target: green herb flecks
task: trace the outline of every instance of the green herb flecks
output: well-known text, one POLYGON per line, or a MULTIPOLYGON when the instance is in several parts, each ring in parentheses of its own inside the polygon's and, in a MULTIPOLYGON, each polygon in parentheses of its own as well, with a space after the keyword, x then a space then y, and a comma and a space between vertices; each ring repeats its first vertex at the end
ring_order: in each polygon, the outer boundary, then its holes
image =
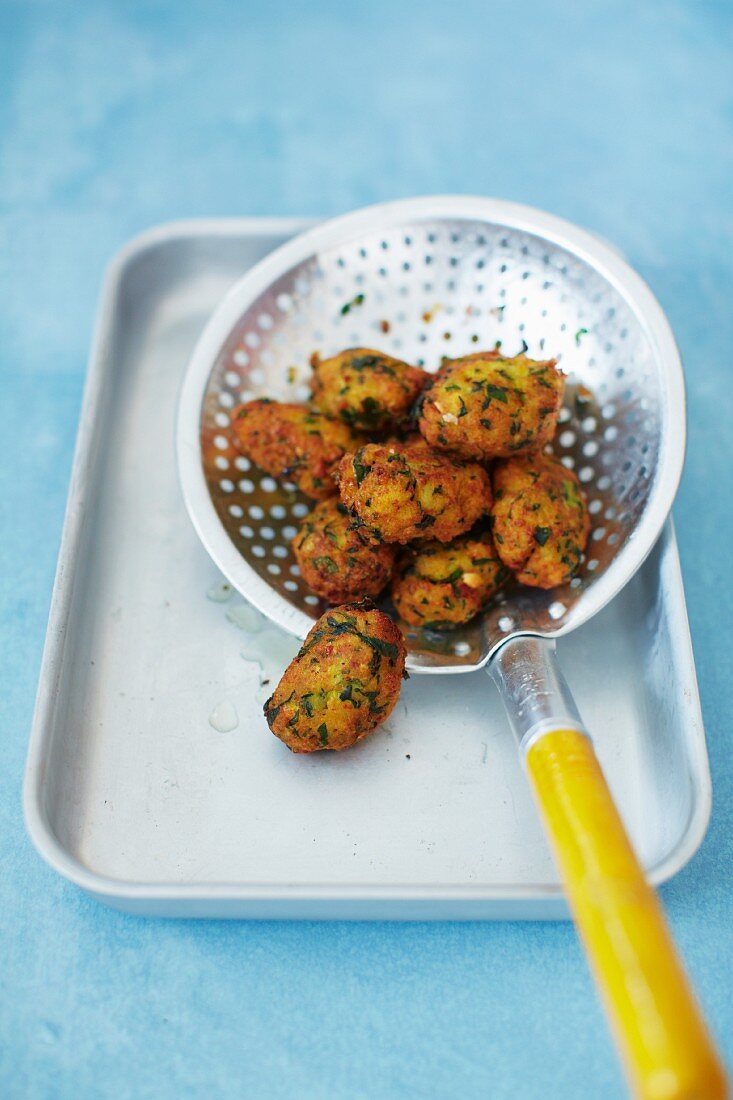
POLYGON ((343 305, 340 311, 341 315, 346 315, 354 308, 362 305, 365 299, 365 295, 363 293, 359 293, 351 300, 343 305))
POLYGON ((337 565, 331 557, 326 555, 315 556, 313 560, 314 564, 319 571, 331 574, 337 573, 338 569, 337 565))
POLYGON ((295 693, 291 692, 287 699, 283 700, 279 705, 272 706, 274 695, 269 698, 264 704, 263 711, 270 727, 275 720, 282 709, 286 704, 292 701, 295 693))
POLYGON ((357 453, 354 457, 352 462, 357 486, 359 486, 370 471, 371 467, 362 463, 357 453))

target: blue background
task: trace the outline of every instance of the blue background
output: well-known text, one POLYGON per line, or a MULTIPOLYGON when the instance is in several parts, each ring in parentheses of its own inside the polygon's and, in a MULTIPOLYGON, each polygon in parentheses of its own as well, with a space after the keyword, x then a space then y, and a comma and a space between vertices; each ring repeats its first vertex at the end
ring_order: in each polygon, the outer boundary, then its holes
POLYGON ((731 491, 733 460, 733 6, 726 2, 587 0, 583 3, 390 2, 24 3, 0 0, 0 356, 2 404, 0 687, 3 763, 0 773, 0 1092, 6 1097, 559 1097, 619 1097, 624 1088, 589 978, 570 925, 243 924, 153 922, 116 915, 88 900, 42 865, 25 837, 20 812, 21 780, 96 298, 104 263, 128 237, 159 221, 197 215, 334 214, 372 201, 429 192, 484 193, 538 205, 602 233, 620 247, 656 290, 677 334, 688 372, 690 440, 686 471, 675 509, 713 773, 715 806, 709 835, 696 859, 663 892, 674 930, 718 1038, 733 1057, 731 814, 731 491))

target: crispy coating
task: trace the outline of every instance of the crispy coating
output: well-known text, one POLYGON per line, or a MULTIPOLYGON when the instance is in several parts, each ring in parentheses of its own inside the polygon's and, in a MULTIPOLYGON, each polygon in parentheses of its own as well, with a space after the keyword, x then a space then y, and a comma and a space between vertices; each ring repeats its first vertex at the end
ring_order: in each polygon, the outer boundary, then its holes
POLYGON ((338 751, 353 745, 387 719, 399 697, 407 652, 400 631, 388 616, 365 601, 335 608, 324 615, 315 623, 298 654, 286 670, 272 697, 265 703, 264 711, 270 730, 294 752, 304 753, 327 749, 338 751))
POLYGON ((419 425, 420 431, 431 446, 453 452, 465 458, 486 460, 541 448, 553 438, 563 397, 564 377, 556 368, 555 360, 535 361, 522 354, 513 358, 503 358, 496 350, 445 361, 422 398, 419 425))
POLYGON ((389 429, 403 422, 429 378, 426 372, 380 352, 365 348, 351 348, 343 351, 333 357, 321 360, 316 356, 311 360, 314 372, 311 385, 313 403, 325 412, 360 430, 378 432, 389 429))
POLYGON ((335 494, 336 488, 331 472, 345 452, 353 450, 358 444, 358 437, 344 424, 311 407, 277 402, 262 398, 249 402, 236 410, 232 422, 240 450, 264 471, 275 477, 291 480, 300 490, 311 498, 322 499, 335 494))
POLYGON ((402 543, 426 539, 447 542, 471 528, 477 520, 489 510, 491 503, 491 486, 486 470, 474 463, 462 463, 444 455, 431 452, 423 445, 393 444, 368 444, 342 459, 336 473, 342 499, 351 511, 363 537, 377 542, 402 543))
POLYGON ((493 470, 494 502, 492 510, 494 539, 498 553, 504 563, 523 584, 546 589, 566 583, 578 570, 587 541, 590 526, 586 499, 575 473, 550 456, 536 454, 497 462, 493 470))
POLYGON ((438 542, 431 542, 407 550, 400 563, 391 588, 392 598, 400 618, 408 624, 438 628, 464 624, 485 608, 492 597, 510 575, 496 553, 490 532, 487 528, 459 538, 447 546, 438 542))
POLYGON ((331 499, 320 503, 304 520, 292 543, 294 554, 304 580, 316 594, 334 604, 345 603, 365 597, 375 597, 383 590, 390 578, 396 558, 396 548, 387 544, 367 545, 354 529, 348 509, 341 502, 331 499))

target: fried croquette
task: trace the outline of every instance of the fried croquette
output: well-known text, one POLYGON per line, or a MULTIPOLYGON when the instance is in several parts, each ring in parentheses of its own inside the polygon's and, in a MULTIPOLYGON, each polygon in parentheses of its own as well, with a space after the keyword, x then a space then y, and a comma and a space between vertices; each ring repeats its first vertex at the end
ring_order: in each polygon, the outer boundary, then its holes
POLYGON ((298 532, 292 542, 292 548, 303 578, 315 593, 334 604, 347 603, 365 597, 376 597, 383 590, 390 578, 394 565, 397 551, 395 547, 385 544, 367 545, 354 529, 348 509, 341 502, 331 499, 322 502, 304 519, 298 532))
POLYGON ((564 584, 574 576, 580 565, 587 541, 590 526, 586 499, 575 473, 550 456, 536 454, 497 462, 493 470, 494 503, 492 508, 493 534, 497 552, 504 563, 522 584, 547 589, 564 584))
POLYGON ((402 635, 392 620, 368 601, 337 607, 324 615, 314 624, 298 654, 286 670, 273 695, 264 705, 264 713, 271 731, 295 753, 306 753, 321 750, 342 750, 356 743, 387 719, 398 699, 404 672, 406 652, 402 635))
POLYGON ((336 474, 342 499, 352 513, 361 534, 367 541, 402 543, 425 539, 446 542, 469 530, 491 506, 491 486, 486 470, 474 463, 462 463, 444 455, 431 452, 423 445, 392 444, 368 444, 341 459, 336 474))
POLYGON ((263 398, 249 402, 235 411, 232 422, 240 451, 266 472, 275 477, 290 480, 307 496, 319 500, 336 494, 336 487, 331 473, 343 454, 358 446, 358 439, 347 425, 308 406, 280 403, 263 398))
POLYGON ((554 435, 564 392, 564 376, 556 369, 556 360, 536 361, 521 354, 513 358, 504 358, 496 350, 445 361, 421 398, 419 429, 430 445, 441 450, 449 450, 462 457, 481 461, 542 448, 554 435))
POLYGON ((352 348, 326 359, 313 358, 312 401, 319 409, 359 430, 380 432, 397 426, 404 421, 429 377, 425 371, 377 351, 365 348, 352 348))
POLYGON ((483 530, 461 537, 448 545, 437 542, 431 542, 407 550, 400 562, 392 584, 391 595, 400 618, 410 625, 440 628, 463 624, 482 611, 510 574, 497 555, 488 526, 483 530))

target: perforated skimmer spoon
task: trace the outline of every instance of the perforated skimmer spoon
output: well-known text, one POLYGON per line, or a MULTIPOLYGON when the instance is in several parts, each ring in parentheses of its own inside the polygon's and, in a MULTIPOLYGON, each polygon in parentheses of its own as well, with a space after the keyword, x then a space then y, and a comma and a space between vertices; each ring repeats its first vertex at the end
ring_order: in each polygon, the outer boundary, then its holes
POLYGON ((493 200, 455 197, 416 199, 375 206, 323 224, 285 244, 252 269, 233 287, 214 314, 195 348, 182 391, 178 421, 178 460, 187 507, 201 540, 228 580, 267 617, 302 639, 325 607, 302 583, 289 545, 299 521, 312 506, 291 484, 274 482, 237 453, 230 418, 233 407, 258 395, 293 401, 308 400, 309 353, 317 349, 324 357, 350 346, 374 347, 434 371, 444 355, 457 356, 501 342, 508 355, 525 347, 532 358, 557 357, 569 378, 554 450, 565 464, 575 469, 589 497, 592 531, 584 565, 569 585, 548 592, 522 588, 503 595, 480 619, 444 634, 403 626, 412 672, 457 673, 487 668, 503 697, 579 928, 636 1093, 648 1099, 725 1096, 724 1076, 671 941, 658 901, 637 862, 583 724, 556 663, 553 640, 582 625, 614 596, 641 565, 659 535, 672 503, 682 469, 685 435, 684 389, 680 357, 664 313, 645 284, 609 246, 570 224, 530 208, 493 200))

